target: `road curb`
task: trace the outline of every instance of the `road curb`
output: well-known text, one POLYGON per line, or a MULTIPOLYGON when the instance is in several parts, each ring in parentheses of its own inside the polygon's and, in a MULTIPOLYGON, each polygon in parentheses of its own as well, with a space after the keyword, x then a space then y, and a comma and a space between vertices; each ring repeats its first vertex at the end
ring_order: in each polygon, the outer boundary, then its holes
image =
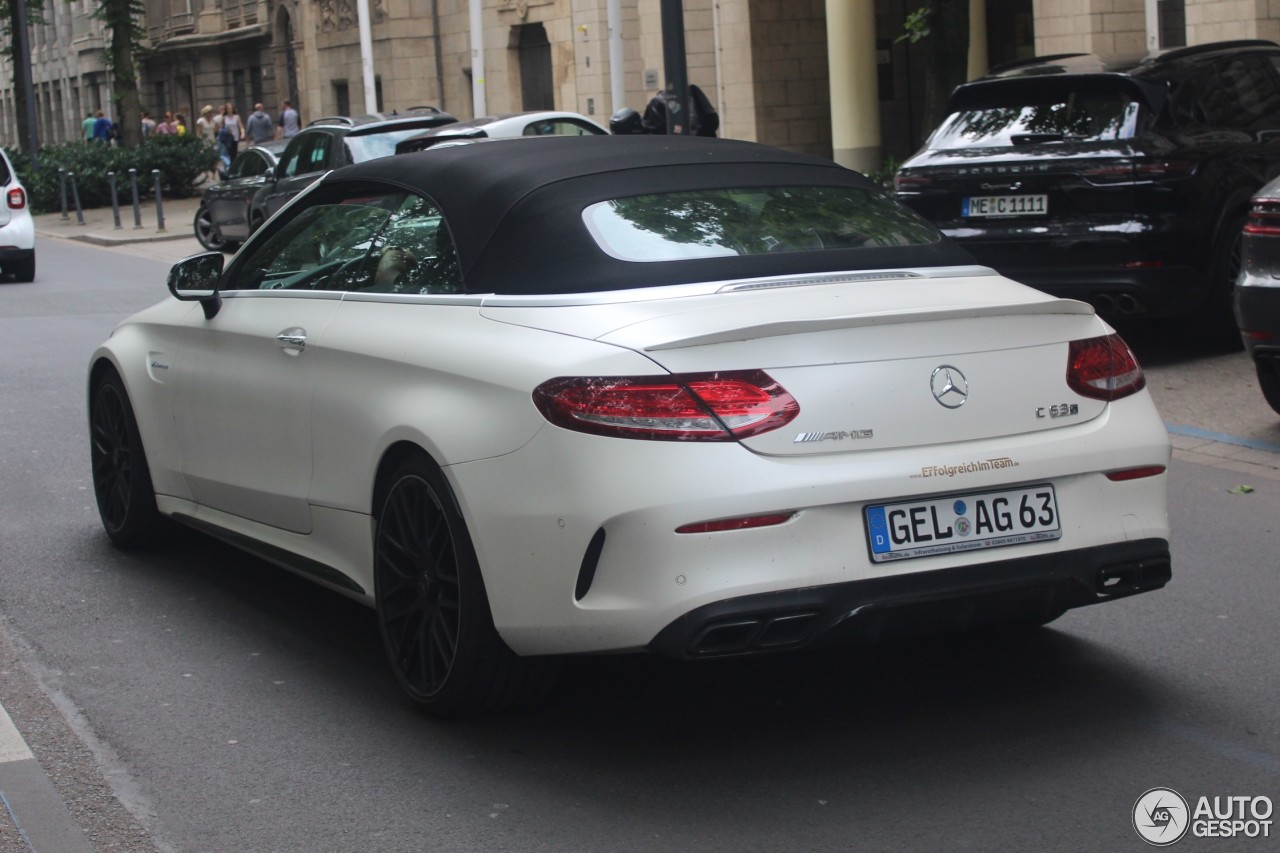
POLYGON ((57 791, 17 730, 4 707, 0 704, 0 821, 7 821, 31 851, 57 851, 61 853, 93 853, 92 847, 57 791))

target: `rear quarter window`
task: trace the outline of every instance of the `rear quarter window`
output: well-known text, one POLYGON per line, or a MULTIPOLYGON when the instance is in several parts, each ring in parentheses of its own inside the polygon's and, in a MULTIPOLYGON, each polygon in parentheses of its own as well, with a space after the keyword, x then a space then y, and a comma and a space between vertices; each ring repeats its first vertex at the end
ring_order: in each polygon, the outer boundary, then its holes
POLYGON ((583 212, 583 220, 600 249, 615 259, 632 262, 651 262, 844 249, 915 246, 936 243, 940 232, 913 212, 870 188, 794 186, 716 189, 635 196, 591 204, 583 212))

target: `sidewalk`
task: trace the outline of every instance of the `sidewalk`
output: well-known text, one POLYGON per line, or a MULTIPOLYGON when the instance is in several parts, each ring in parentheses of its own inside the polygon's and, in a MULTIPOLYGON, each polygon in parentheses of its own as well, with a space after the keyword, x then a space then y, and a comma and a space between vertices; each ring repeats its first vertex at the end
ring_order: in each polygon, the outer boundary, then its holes
POLYGON ((38 236, 71 239, 102 246, 111 246, 194 238, 193 219, 200 202, 200 194, 188 198, 161 200, 164 228, 160 228, 159 220, 153 198, 142 201, 139 208, 141 227, 137 227, 131 200, 127 196, 122 200, 120 210, 120 228, 116 227, 112 209, 108 207, 82 210, 83 223, 81 223, 73 207, 69 207, 66 219, 58 212, 34 215, 35 228, 38 236))

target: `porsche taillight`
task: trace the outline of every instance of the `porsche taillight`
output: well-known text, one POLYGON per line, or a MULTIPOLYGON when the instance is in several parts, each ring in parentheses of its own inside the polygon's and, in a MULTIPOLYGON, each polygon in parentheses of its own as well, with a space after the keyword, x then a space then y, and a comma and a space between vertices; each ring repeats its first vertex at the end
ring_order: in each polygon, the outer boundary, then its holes
POLYGON ((1102 185, 1111 185, 1153 183, 1190 177, 1196 172, 1197 163, 1192 160, 1178 160, 1144 159, 1130 159, 1103 160, 1081 169, 1080 174, 1090 183, 1102 185))
POLYGON ((732 441, 777 429, 795 418, 800 406, 786 390, 763 371, 751 370, 662 376, 606 377, 572 377, 551 379, 533 391, 533 401, 545 418, 555 425, 579 432, 636 439, 676 441, 732 441))
POLYGON ((1119 399, 1137 392, 1145 386, 1145 376, 1132 351, 1118 334, 1104 336, 1070 342, 1067 373, 1067 383, 1072 390, 1084 397, 1109 401, 1119 399))
POLYGON ((20 186, 9 189, 6 195, 7 206, 11 209, 22 209, 26 207, 27 201, 25 192, 20 186))
POLYGON ((1280 199, 1274 198, 1255 198, 1252 202, 1247 220, 1244 227, 1244 233, 1253 236, 1273 237, 1280 236, 1280 199))

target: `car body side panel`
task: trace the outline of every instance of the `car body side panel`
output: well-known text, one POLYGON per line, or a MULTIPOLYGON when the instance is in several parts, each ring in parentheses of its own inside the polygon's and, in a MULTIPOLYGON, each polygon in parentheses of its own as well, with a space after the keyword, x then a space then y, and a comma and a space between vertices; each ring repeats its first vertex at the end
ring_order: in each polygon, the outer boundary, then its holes
POLYGON ((186 337, 181 330, 182 320, 201 310, 197 304, 168 299, 144 310, 116 328, 112 335, 92 356, 91 365, 103 360, 110 362, 122 378, 137 420, 156 493, 184 498, 191 498, 181 473, 181 452, 177 434, 173 427, 172 379, 174 371, 182 367, 183 360, 188 354, 185 349, 186 337))
POLYGON ((317 353, 316 369, 326 378, 315 387, 313 409, 315 474, 311 494, 312 504, 365 513, 371 512, 374 471, 386 449, 402 440, 422 447, 442 467, 509 454, 526 444, 546 423, 533 405, 531 392, 537 385, 560 374, 570 364, 587 376, 662 372, 652 362, 629 350, 538 330, 502 327, 481 316, 477 305, 451 304, 445 299, 435 302, 399 303, 344 301, 326 331, 324 351, 317 353))

